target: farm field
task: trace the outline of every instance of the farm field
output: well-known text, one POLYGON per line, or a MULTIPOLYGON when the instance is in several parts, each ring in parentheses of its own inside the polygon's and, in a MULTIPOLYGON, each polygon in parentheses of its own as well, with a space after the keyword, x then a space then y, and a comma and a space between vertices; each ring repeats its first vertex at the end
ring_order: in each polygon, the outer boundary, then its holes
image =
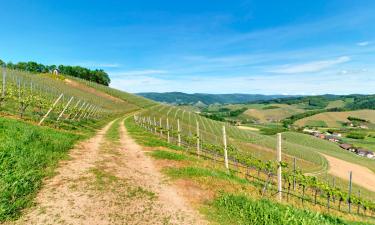
POLYGON ((258 104, 254 105, 248 105, 249 109, 243 113, 247 118, 252 118, 261 123, 263 123, 279 121, 288 117, 295 114, 301 113, 305 111, 303 108, 298 105, 276 104, 258 104))
POLYGON ((317 138, 309 135, 295 132, 283 132, 283 136, 285 140, 290 141, 297 144, 311 146, 314 151, 329 155, 343 160, 361 165, 366 167, 375 172, 375 164, 373 160, 364 157, 360 157, 350 152, 344 150, 339 147, 338 144, 323 140, 317 138))
POLYGON ((337 108, 339 108, 344 107, 348 100, 347 101, 341 100, 337 100, 333 101, 330 101, 327 106, 326 109, 337 108))
POLYGON ((328 127, 338 128, 342 127, 342 123, 349 122, 348 117, 350 116, 368 120, 372 123, 375 123, 375 110, 360 110, 356 111, 334 112, 325 112, 301 119, 295 122, 296 125, 301 126, 306 126, 309 124, 321 124, 325 123, 328 127))

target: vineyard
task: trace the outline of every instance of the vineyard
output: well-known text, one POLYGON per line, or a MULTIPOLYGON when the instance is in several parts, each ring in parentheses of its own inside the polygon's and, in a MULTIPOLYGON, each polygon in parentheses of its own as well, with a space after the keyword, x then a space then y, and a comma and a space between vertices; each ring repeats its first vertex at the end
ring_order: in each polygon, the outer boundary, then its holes
POLYGON ((276 174, 276 170, 280 165, 283 169, 283 188, 282 192, 288 201, 293 198, 299 200, 303 204, 320 205, 329 209, 344 212, 355 213, 367 216, 375 216, 375 205, 373 201, 373 194, 361 195, 354 191, 352 183, 348 186, 331 183, 324 179, 306 175, 306 172, 325 170, 327 165, 318 154, 314 155, 315 150, 309 151, 309 147, 301 148, 307 143, 297 142, 290 142, 290 136, 283 140, 283 161, 279 164, 274 159, 275 152, 271 150, 276 144, 276 138, 263 136, 245 130, 241 130, 227 124, 210 120, 193 113, 165 105, 160 105, 153 107, 134 116, 135 122, 142 128, 163 138, 168 142, 184 147, 189 153, 228 167, 230 172, 252 181, 257 182, 262 196, 272 198, 278 193, 276 174), (264 147, 257 149, 254 144, 264 147), (252 148, 256 150, 248 150, 252 148))
POLYGON ((115 116, 136 110, 140 107, 125 100, 116 100, 99 95, 96 95, 77 88, 72 88, 66 81, 64 76, 57 76, 49 74, 35 74, 2 68, 0 76, 1 91, 0 96, 0 112, 4 115, 15 115, 23 119, 35 122, 41 124, 50 124, 59 127, 72 127, 79 121, 94 121, 102 118, 115 116))
MULTIPOLYGON (((173 107, 166 105, 157 105, 142 113, 141 115, 149 118, 153 121, 155 116, 155 122, 166 125, 167 117, 169 121, 169 126, 172 130, 177 128, 177 118, 179 119, 181 131, 184 134, 188 136, 192 136, 196 130, 196 124, 199 123, 200 131, 200 139, 204 142, 216 144, 222 144, 222 126, 226 126, 228 138, 231 144, 239 149, 243 152, 247 152, 257 158, 265 160, 274 159, 275 153, 274 146, 276 146, 276 139, 272 136, 262 135, 254 131, 240 129, 227 123, 215 121, 201 116, 193 112, 183 110, 177 107, 173 107)), ((283 141, 283 151, 285 155, 286 162, 292 163, 295 157, 296 158, 299 166, 304 169, 304 172, 308 172, 325 171, 327 168, 327 162, 320 154, 316 153, 316 150, 306 145, 299 144, 291 141, 283 141)))
MULTIPOLYGON (((305 135, 286 131, 282 136, 282 156, 283 160, 279 163, 275 161, 276 152, 275 147, 277 143, 276 136, 263 135, 254 131, 241 129, 224 122, 215 121, 183 108, 160 104, 139 96, 134 95, 78 78, 59 76, 47 74, 32 74, 15 70, 3 69, 0 75, 1 90, 0 109, 2 116, 11 118, 15 117, 36 124, 73 132, 66 134, 53 130, 41 130, 29 124, 17 123, 7 119, 0 121, 4 130, 3 144, 0 149, 9 149, 3 159, 12 160, 15 167, 8 163, 2 163, 2 171, 7 171, 8 175, 1 178, 0 182, 3 193, 0 197, 4 203, 0 206, 4 209, 0 214, 0 221, 20 215, 21 210, 29 205, 35 193, 41 185, 42 179, 48 175, 46 168, 53 167, 61 159, 77 140, 82 138, 81 134, 87 133, 87 129, 93 131, 105 122, 135 111, 134 122, 143 129, 166 140, 169 144, 185 148, 187 153, 212 162, 214 164, 227 169, 229 173, 252 182, 258 190, 261 196, 273 200, 278 193, 277 168, 282 167, 282 193, 285 200, 291 204, 313 205, 340 212, 349 212, 360 216, 373 217, 375 212, 374 194, 351 183, 348 191, 348 183, 327 175, 328 162, 320 153, 329 154, 351 161, 350 156, 340 151, 336 145, 311 138, 305 135), (24 149, 30 141, 34 143, 30 150, 20 155, 17 149, 24 149), (17 186, 19 179, 33 179, 23 188, 17 186), (23 135, 16 135, 19 129, 25 130, 23 135), (17 201, 12 200, 16 195, 17 201), (316 176, 307 176, 312 173, 316 176)), ((360 159, 360 163, 373 170, 375 169, 366 159, 360 159)))

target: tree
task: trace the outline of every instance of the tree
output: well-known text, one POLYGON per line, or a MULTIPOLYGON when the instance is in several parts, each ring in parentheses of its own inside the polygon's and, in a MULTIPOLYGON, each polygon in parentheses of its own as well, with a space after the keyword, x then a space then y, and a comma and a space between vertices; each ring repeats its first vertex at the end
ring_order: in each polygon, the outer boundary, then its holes
POLYGON ((5 66, 10 69, 14 69, 18 70, 27 71, 33 73, 52 73, 55 69, 59 69, 61 74, 63 74, 83 79, 101 84, 108 86, 110 82, 110 79, 108 75, 105 71, 101 69, 97 69, 93 70, 86 68, 78 66, 60 65, 58 67, 55 65, 44 65, 33 61, 25 62, 18 62, 16 65, 11 62, 7 63, 7 64, 0 60, 0 66, 5 66))

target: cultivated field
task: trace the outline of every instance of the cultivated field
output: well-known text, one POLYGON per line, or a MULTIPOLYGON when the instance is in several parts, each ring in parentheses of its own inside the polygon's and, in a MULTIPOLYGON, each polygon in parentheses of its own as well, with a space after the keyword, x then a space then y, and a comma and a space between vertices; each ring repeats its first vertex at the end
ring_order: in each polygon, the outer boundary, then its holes
POLYGON ((279 121, 288 117, 292 115, 304 112, 305 110, 300 107, 298 105, 276 104, 265 105, 261 104, 256 104, 258 105, 249 105, 250 108, 246 111, 244 113, 247 117, 252 118, 262 123, 270 122, 279 121))
POLYGON ((322 124, 321 120, 322 121, 329 127, 335 127, 337 128, 342 127, 342 123, 349 122, 348 117, 350 116, 368 120, 372 123, 375 123, 375 110, 358 110, 358 111, 336 112, 325 112, 301 119, 295 122, 296 125, 301 126, 305 126, 311 124, 322 124))

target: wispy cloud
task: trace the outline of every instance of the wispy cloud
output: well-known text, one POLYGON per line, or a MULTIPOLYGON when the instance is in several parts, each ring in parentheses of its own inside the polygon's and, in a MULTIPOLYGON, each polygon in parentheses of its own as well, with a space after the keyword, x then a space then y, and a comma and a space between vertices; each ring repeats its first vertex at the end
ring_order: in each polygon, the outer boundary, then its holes
POLYGON ((371 43, 367 41, 363 41, 365 42, 358 42, 357 45, 362 47, 367 46, 371 43))
POLYGON ((96 68, 117 68, 121 66, 120 64, 116 63, 105 63, 95 62, 88 61, 84 62, 76 63, 76 65, 77 65, 85 67, 96 68))
POLYGON ((122 78, 114 78, 111 86, 134 93, 141 92, 147 92, 151 91, 160 92, 180 91, 190 93, 252 93, 275 94, 285 93, 292 94, 319 94, 334 93, 338 94, 361 93, 373 93, 373 86, 375 78, 370 76, 371 71, 351 75, 349 70, 347 74, 340 74, 334 69, 317 73, 315 76, 306 76, 302 80, 300 74, 292 74, 288 76, 281 74, 272 76, 256 75, 247 76, 217 77, 212 78, 202 77, 198 79, 187 78, 177 79, 166 77, 141 76, 122 78), (339 79, 341 84, 336 83, 339 79))
POLYGON ((278 68, 268 71, 274 73, 286 74, 305 73, 322 71, 323 70, 329 68, 333 66, 347 62, 351 60, 349 56, 343 56, 336 59, 330 60, 315 61, 302 64, 286 65, 284 65, 278 68))
POLYGON ((137 76, 152 75, 156 75, 165 74, 169 72, 165 70, 159 70, 147 69, 145 70, 137 70, 125 71, 113 72, 109 74, 112 76, 137 76))

